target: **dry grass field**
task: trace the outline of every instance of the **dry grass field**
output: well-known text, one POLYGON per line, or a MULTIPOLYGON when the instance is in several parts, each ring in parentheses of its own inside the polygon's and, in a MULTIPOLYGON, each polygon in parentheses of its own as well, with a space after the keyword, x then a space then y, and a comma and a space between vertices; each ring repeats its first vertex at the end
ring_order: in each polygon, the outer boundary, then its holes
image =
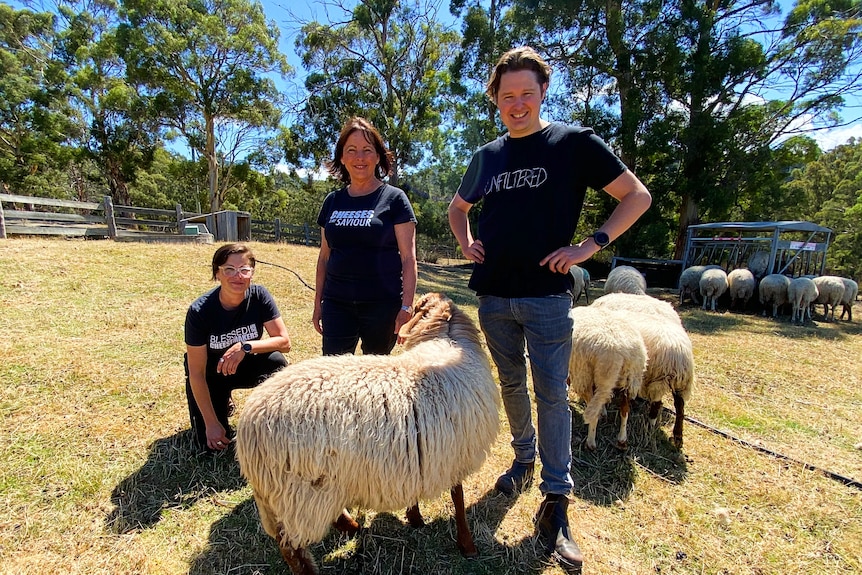
MULTIPOLYGON (((183 322, 188 303, 211 286, 209 262, 216 246, 118 243, 105 241, 0 239, 0 574, 233 575, 289 573, 272 541, 261 531, 253 501, 231 453, 209 458, 192 448, 182 380, 183 322)), ((618 415, 613 407, 599 429, 597 452, 585 452, 581 405, 573 407, 573 532, 586 553, 585 574, 862 574, 862 305, 856 303, 854 323, 816 321, 803 327, 765 319, 754 313, 708 313, 689 306, 679 311, 695 345, 697 386, 686 413, 702 425, 686 422, 682 452, 669 445, 670 416, 654 434, 646 427, 644 406, 637 406, 629 425, 630 447, 623 453, 611 447, 618 415)), ((455 549, 451 502, 447 495, 420 503, 428 525, 419 531, 408 528, 402 514, 354 510, 365 529, 353 540, 334 533, 313 548, 324 574, 558 574, 562 571, 544 558, 533 535, 532 520, 542 498, 536 486, 513 501, 495 494, 491 486, 512 457, 505 424, 483 469, 464 483, 469 519, 481 557, 463 560, 455 549)), ((310 324, 313 292, 301 280, 313 284, 316 249, 290 245, 253 243, 260 262, 255 279, 273 291, 293 339, 292 363, 319 354, 319 337, 310 324)), ((466 288, 467 268, 421 265, 419 292, 443 290, 475 318, 475 296, 466 288)), ((652 294, 673 301, 671 292, 652 294)), ((247 391, 237 396, 240 411, 247 391)))

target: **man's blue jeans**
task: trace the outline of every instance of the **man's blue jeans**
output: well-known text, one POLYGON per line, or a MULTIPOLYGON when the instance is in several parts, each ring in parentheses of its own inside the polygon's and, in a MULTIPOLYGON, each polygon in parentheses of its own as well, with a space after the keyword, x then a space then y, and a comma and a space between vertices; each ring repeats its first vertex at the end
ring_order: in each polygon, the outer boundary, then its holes
POLYGON ((492 296, 480 296, 478 314, 481 327, 500 379, 502 399, 513 438, 512 443, 516 461, 526 463, 535 461, 537 438, 539 455, 542 465, 540 491, 544 494, 569 494, 573 486, 570 473, 571 463, 571 412, 567 396, 568 365, 572 347, 573 320, 569 314, 571 307, 571 297, 568 293, 534 298, 503 298, 492 296), (531 401, 527 384, 527 358, 525 354, 525 344, 529 358, 537 407, 537 427, 532 426, 531 401))

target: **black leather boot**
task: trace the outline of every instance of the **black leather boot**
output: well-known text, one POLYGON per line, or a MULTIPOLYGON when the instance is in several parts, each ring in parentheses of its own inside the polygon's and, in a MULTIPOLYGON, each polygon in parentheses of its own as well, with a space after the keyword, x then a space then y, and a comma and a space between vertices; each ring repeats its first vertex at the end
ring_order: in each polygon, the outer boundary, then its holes
POLYGON ((534 473, 534 462, 525 463, 521 463, 515 460, 510 468, 499 477, 495 484, 496 490, 505 495, 510 497, 527 490, 532 485, 534 473))
POLYGON ((536 530, 548 551, 565 571, 569 573, 580 573, 583 561, 583 556, 577 544, 571 537, 567 515, 568 499, 565 495, 547 494, 539 509, 536 519, 536 530))

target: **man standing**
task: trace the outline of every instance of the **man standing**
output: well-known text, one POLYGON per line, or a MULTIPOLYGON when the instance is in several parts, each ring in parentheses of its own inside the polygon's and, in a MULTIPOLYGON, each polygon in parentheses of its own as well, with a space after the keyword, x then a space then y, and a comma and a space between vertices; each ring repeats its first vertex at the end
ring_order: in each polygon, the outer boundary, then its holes
POLYGON ((569 268, 588 259, 628 229, 651 205, 651 196, 644 185, 591 130, 547 122, 540 117, 540 107, 549 86, 551 68, 531 47, 520 47, 503 54, 492 72, 486 92, 496 105, 508 133, 481 147, 474 155, 448 210, 449 224, 466 258, 475 263, 469 284, 479 298, 478 318, 500 378, 502 399, 513 437, 514 462, 496 481, 496 490, 511 496, 531 486, 537 446, 542 465, 540 489, 545 496, 536 518, 537 531, 563 569, 579 571, 584 557, 570 534, 567 510, 571 488, 571 415, 567 395, 568 362, 571 351, 573 321, 570 316, 572 283, 569 268), (608 220, 591 236, 571 246, 587 187, 603 190, 620 202, 608 220), (537 426, 532 422, 525 347, 529 357, 537 408, 537 426), (473 237, 467 215, 472 206, 482 200, 477 234, 473 237))

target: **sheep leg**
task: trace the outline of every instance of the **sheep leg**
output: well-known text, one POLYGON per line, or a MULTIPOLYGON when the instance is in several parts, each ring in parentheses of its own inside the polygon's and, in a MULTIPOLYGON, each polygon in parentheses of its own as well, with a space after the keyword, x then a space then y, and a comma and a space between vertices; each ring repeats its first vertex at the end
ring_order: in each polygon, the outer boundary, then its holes
POLYGON ((285 536, 283 524, 278 523, 278 535, 279 547, 282 557, 289 567, 293 575, 318 575, 319 571, 313 557, 306 549, 301 547, 297 548, 292 547, 288 542, 285 536))
POLYGON ((681 449, 683 444, 683 433, 684 411, 685 401, 681 394, 674 392, 672 394, 674 402, 675 411, 676 415, 672 435, 672 443, 679 449, 681 449))
POLYGON ((333 524, 334 527, 339 531, 348 535, 355 535, 360 530, 360 526, 350 515, 347 510, 343 510, 341 514, 333 524))
POLYGON ((657 426, 658 416, 660 411, 662 407, 662 401, 655 401, 651 402, 649 406, 648 417, 650 425, 653 428, 657 426))
POLYGON ((627 423, 630 411, 630 402, 628 392, 625 390, 621 390, 618 397, 620 417, 621 422, 616 445, 620 450, 626 450, 628 446, 627 443, 627 423))
POLYGON ((450 491, 455 510, 456 527, 457 531, 456 544, 462 556, 469 558, 477 557, 479 553, 474 543, 467 521, 463 490, 462 484, 459 483, 451 488, 450 491))
POLYGON ((420 510, 418 504, 416 504, 408 508, 406 512, 406 516, 409 524, 415 528, 419 528, 425 526, 425 523, 420 510))

